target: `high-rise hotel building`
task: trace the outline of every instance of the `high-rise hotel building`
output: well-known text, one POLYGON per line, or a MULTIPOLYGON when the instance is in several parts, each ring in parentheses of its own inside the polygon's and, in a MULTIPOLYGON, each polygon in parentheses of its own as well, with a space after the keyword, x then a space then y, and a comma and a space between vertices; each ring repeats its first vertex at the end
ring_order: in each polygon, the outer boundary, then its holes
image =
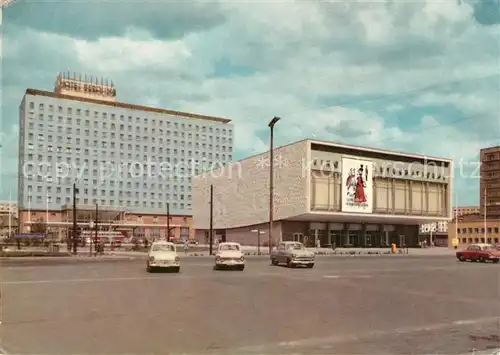
POLYGON ((76 202, 80 205, 99 205, 101 209, 112 208, 126 210, 130 213, 150 215, 164 214, 168 202, 171 214, 190 216, 192 207, 191 176, 207 168, 213 168, 230 162, 233 157, 233 126, 228 119, 136 105, 116 101, 116 89, 113 84, 67 73, 58 75, 54 91, 27 89, 19 109, 20 132, 19 143, 19 168, 18 203, 20 211, 58 211, 72 202, 72 188, 75 183, 78 190, 76 202))

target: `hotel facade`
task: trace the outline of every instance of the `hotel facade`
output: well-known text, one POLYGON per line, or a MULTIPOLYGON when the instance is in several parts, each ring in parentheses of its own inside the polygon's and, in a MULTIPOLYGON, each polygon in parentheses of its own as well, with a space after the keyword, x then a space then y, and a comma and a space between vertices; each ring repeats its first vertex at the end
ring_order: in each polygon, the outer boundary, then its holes
MULTIPOLYGON (((451 219, 452 161, 448 159, 423 156, 314 140, 303 140, 274 150, 274 219, 271 244, 283 240, 298 240, 314 246, 318 239, 323 246, 350 247, 377 247, 393 244, 411 246, 419 246, 419 225, 451 219)), ((269 229, 269 152, 245 159, 195 177, 193 184, 193 224, 199 240, 207 240, 210 218, 210 186, 213 186, 213 227, 219 239, 253 245, 257 244, 268 245, 269 229)))
POLYGON ((79 224, 86 227, 90 220, 96 218, 95 205, 99 205, 97 214, 103 228, 125 228, 133 224, 134 231, 140 234, 158 234, 157 229, 165 228, 164 217, 168 204, 171 217, 179 221, 175 234, 186 234, 184 227, 189 229, 192 235, 191 220, 192 199, 191 178, 208 166, 224 165, 232 160, 233 127, 229 119, 149 107, 120 102, 116 101, 116 88, 111 82, 65 73, 57 77, 54 91, 27 89, 19 108, 19 120, 20 124, 18 202, 21 232, 27 232, 32 224, 42 221, 52 228, 66 229, 72 222, 73 184, 77 188, 76 200, 79 224))

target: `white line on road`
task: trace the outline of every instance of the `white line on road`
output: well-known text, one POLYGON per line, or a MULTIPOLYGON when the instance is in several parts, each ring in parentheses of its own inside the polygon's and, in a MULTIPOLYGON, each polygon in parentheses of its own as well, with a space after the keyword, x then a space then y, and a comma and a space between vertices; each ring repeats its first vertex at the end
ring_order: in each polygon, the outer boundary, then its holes
POLYGON ((9 354, 1 344, 0 347, 0 355, 9 355, 9 354))
POLYGON ((343 279, 347 278, 348 279, 355 279, 359 278, 364 279, 372 278, 372 276, 368 275, 349 275, 345 274, 347 275, 324 275, 323 278, 332 279, 337 279, 341 278, 343 279))
POLYGON ((179 274, 156 276, 140 276, 118 277, 95 277, 91 278, 63 279, 28 280, 6 281, 0 282, 0 285, 30 285, 45 284, 68 283, 81 283, 104 282, 129 281, 164 280, 168 280, 173 282, 177 280, 186 280, 191 279, 191 280, 212 278, 216 279, 219 277, 234 277, 238 279, 245 278, 258 278, 264 276, 280 276, 280 273, 232 273, 216 272, 199 275, 179 274))
MULTIPOLYGON (((5 285, 39 284, 62 283, 79 283, 100 282, 119 281, 148 280, 165 279, 164 277, 140 276, 142 277, 118 277, 110 278, 92 278, 70 279, 59 279, 37 280, 9 281, 0 282, 0 284, 5 285)), ((184 275, 173 275, 176 279, 183 278, 181 279, 193 278, 192 276, 184 275)))

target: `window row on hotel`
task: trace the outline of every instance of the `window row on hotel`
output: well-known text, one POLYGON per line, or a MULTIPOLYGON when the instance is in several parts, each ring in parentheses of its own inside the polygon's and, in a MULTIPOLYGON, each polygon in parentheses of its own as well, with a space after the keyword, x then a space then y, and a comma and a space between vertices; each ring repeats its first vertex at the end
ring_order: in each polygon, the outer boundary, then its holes
MULTIPOLYGON (((171 197, 175 200, 179 199, 182 200, 191 200, 192 196, 184 193, 184 186, 181 186, 181 191, 174 190, 171 195, 168 193, 144 192, 140 193, 136 191, 134 192, 130 191, 116 190, 107 190, 101 189, 99 196, 103 197, 108 195, 112 197, 117 196, 121 197, 125 196, 129 198, 136 197, 134 198, 139 199, 142 195, 142 198, 147 198, 163 200, 163 198, 169 201, 171 197)), ((54 190, 52 186, 46 186, 46 194, 52 195, 53 193, 59 194, 63 194, 63 188, 58 186, 54 190)), ((90 190, 92 192, 89 196, 97 196, 99 192, 99 189, 91 189, 85 188, 80 191, 85 195, 89 195, 90 190)), ((42 186, 37 186, 35 191, 41 196, 42 191, 44 190, 42 186)), ((35 193, 32 185, 28 185, 28 195, 35 193)), ((72 189, 68 187, 64 189, 66 195, 71 195, 72 189)), ((191 191, 191 186, 188 186, 187 190, 191 191)))
MULTIPOLYGON (((119 200, 111 200, 92 198, 76 198, 76 204, 96 204, 98 203, 103 206, 132 207, 157 208, 166 208, 166 202, 145 201, 119 200)), ((71 198, 67 197, 39 196, 35 196, 36 200, 33 200, 32 196, 28 196, 27 200, 28 206, 34 201, 38 204, 48 203, 51 204, 55 202, 59 206, 64 203, 68 204, 72 202, 71 198)), ((174 210, 178 209, 185 210, 191 210, 191 203, 186 203, 170 202, 170 207, 174 210)))
MULTIPOLYGON (((218 162, 225 163, 232 159, 232 155, 223 155, 215 154, 215 159, 213 159, 212 153, 208 153, 206 158, 204 151, 201 157, 194 157, 188 154, 188 157, 180 157, 160 156, 145 154, 142 157, 143 161, 147 161, 147 164, 158 163, 174 163, 172 164, 184 163, 195 164, 195 168, 205 165, 218 162)), ((49 163, 55 160, 60 163, 65 162, 70 165, 74 163, 78 165, 83 161, 83 163, 88 165, 89 159, 86 158, 82 159, 78 157, 73 158, 67 155, 72 151, 69 147, 66 154, 62 154, 51 155, 37 154, 36 159, 33 153, 26 154, 27 162, 40 162, 49 163)), ((106 151, 101 151, 99 156, 110 156, 115 166, 120 163, 116 161, 117 155, 113 150, 108 155, 106 151)), ((120 154, 121 166, 125 166, 129 163, 123 159, 125 159, 125 155, 122 151, 120 154)), ((89 156, 91 152, 87 149, 83 149, 84 155, 89 156)), ((101 164, 107 164, 111 161, 102 159, 100 161, 101 164)), ((136 161, 141 160, 141 154, 135 154, 136 161)), ((132 153, 127 154, 128 161, 132 161, 132 153)), ((94 151, 94 156, 98 155, 98 151, 94 151)), ((82 151, 78 148, 76 148, 79 154, 82 151)), ((94 166, 99 166, 99 163, 95 163, 94 166)))
MULTIPOLYGON (((165 181, 182 182, 186 181, 191 183, 192 175, 197 175, 206 170, 201 167, 196 167, 195 169, 180 167, 177 169, 162 169, 160 165, 151 167, 139 165, 133 166, 132 164, 126 165, 122 165, 121 170, 118 168, 114 170, 103 165, 102 169, 85 165, 81 166, 76 161, 77 167, 70 166, 66 169, 61 166, 54 167, 44 164, 43 166, 37 167, 31 164, 27 164, 23 169, 22 174, 27 180, 34 181, 48 181, 52 182, 56 179, 60 179, 62 175, 70 178, 73 182, 77 177, 81 179, 84 185, 88 185, 90 178, 102 177, 100 183, 103 184, 110 182, 114 183, 116 178, 124 178, 132 180, 141 180, 146 185, 148 181, 165 181)), ((139 182, 135 181, 136 188, 139 188, 139 182)), ((94 185, 97 185, 97 180, 94 179, 94 185)), ((71 164, 71 159, 66 163, 71 164)), ((53 161, 49 158, 48 162, 53 161)), ((131 180, 128 184, 132 184, 131 180)))
MULTIPOLYGON (((173 140, 173 145, 170 139, 163 140, 161 137, 158 143, 176 147, 182 147, 214 150, 218 152, 232 152, 232 147, 223 145, 194 142, 189 142, 173 140)), ((66 143, 70 144, 74 142, 77 145, 91 146, 97 148, 111 148, 115 149, 119 147, 114 141, 110 142, 101 140, 91 140, 76 136, 66 136, 66 143)), ((37 141, 41 144, 40 142, 57 143, 63 143, 64 141, 62 134, 72 134, 72 132, 64 132, 60 131, 61 135, 54 137, 50 135, 45 136, 42 132, 37 134, 37 141)), ((120 140, 129 142, 131 141, 140 142, 157 143, 156 138, 149 136, 144 136, 142 140, 138 137, 130 135, 126 138, 123 134, 120 134, 120 140)), ((106 132, 91 131, 85 130, 85 137, 94 137, 99 136, 104 139, 118 139, 113 131, 108 138, 106 132)), ((157 151, 155 146, 135 144, 135 150, 151 151, 153 152, 157 151)), ((34 133, 29 132, 27 137, 28 143, 32 145, 27 148, 32 150, 35 143, 34 133)), ((134 145, 130 143, 126 145, 120 142, 120 149, 124 149, 133 150, 134 145)), ((49 143, 46 150, 54 151, 56 147, 49 143)), ((165 150, 170 150, 170 147, 159 147, 158 152, 165 150)), ((178 151, 184 156, 184 149, 178 151)), ((177 148, 172 148, 175 150, 174 154, 177 154, 177 148)), ((57 151, 62 149, 62 147, 57 147, 57 151)), ((80 136, 80 131, 76 133, 80 136)))
MULTIPOLYGON (((213 127, 208 127, 203 125, 178 123, 179 122, 173 122, 163 119, 152 119, 136 117, 135 122, 137 124, 142 124, 146 125, 150 124, 153 126, 164 127, 169 127, 173 125, 176 129, 180 128, 184 131, 187 130, 191 130, 194 128, 196 132, 207 132, 211 133, 215 131, 216 134, 227 134, 232 135, 232 129, 219 128, 213 129, 213 127)), ((94 111, 94 118, 100 118, 107 119, 109 114, 105 112, 94 111)), ((75 112, 77 116, 81 116, 83 111, 85 117, 90 117, 90 110, 86 109, 84 110, 80 109, 76 109, 75 112)), ((35 102, 29 102, 29 112, 34 114, 35 106, 35 102)), ((73 108, 69 107, 67 109, 67 115, 73 115, 73 108)), ((44 111, 44 103, 39 103, 39 111, 44 111)), ((63 106, 59 105, 58 108, 58 113, 63 113, 64 111, 63 106)), ((108 117, 112 120, 116 120, 116 114, 112 113, 108 117)), ((134 123, 133 117, 129 115, 128 118, 128 123, 134 123)), ((49 111, 54 113, 54 105, 49 105, 49 111)), ((120 115, 120 122, 125 122, 125 115, 120 115)))

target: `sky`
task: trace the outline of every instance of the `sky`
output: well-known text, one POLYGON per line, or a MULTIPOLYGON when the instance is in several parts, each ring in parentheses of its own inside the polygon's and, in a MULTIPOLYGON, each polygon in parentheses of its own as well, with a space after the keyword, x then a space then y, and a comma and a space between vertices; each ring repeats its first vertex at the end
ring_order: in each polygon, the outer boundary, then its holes
POLYGON ((116 84, 118 101, 231 118, 235 126, 235 158, 238 159, 268 150, 268 122, 274 115, 283 118, 275 127, 276 144, 280 146, 306 137, 450 158, 455 162, 455 187, 459 205, 475 205, 479 201, 478 158, 480 148, 500 144, 500 0, 342 1, 117 1, 35 1, 18 0, 3 11, 1 57, 2 103, 0 135, 1 153, 1 200, 17 194, 18 108, 27 87, 52 91, 57 72, 68 71, 110 78, 116 84))

